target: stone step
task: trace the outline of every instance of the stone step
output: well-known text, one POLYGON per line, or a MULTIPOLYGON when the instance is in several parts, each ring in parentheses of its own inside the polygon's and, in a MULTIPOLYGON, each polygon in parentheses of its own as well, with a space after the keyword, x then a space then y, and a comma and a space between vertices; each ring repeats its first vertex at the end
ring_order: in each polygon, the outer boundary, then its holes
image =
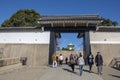
POLYGON ((0 67, 0 74, 6 73, 14 70, 22 68, 22 64, 20 63, 12 65, 11 65, 0 67))

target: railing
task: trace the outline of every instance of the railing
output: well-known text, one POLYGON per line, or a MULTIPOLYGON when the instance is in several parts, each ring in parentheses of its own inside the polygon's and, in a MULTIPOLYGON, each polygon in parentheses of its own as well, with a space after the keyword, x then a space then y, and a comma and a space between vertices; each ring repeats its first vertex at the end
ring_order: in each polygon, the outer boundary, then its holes
POLYGON ((115 68, 119 70, 120 70, 120 57, 119 57, 112 59, 112 60, 109 65, 110 67, 115 68))
POLYGON ((4 66, 11 65, 15 64, 20 63, 20 58, 16 57, 14 58, 6 58, 0 59, 0 67, 4 66))

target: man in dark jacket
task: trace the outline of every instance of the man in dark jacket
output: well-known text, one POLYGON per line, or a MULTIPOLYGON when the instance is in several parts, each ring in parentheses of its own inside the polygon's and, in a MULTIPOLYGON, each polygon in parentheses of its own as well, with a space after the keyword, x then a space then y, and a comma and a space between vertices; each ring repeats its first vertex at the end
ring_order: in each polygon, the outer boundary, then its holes
POLYGON ((98 53, 97 51, 97 54, 95 58, 95 62, 98 70, 98 74, 101 75, 102 73, 103 60, 102 56, 99 51, 98 53))

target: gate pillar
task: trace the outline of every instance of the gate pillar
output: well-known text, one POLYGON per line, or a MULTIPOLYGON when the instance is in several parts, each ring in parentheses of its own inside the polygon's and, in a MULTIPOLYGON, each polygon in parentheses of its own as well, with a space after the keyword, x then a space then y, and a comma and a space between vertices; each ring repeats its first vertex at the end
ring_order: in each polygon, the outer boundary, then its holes
POLYGON ((49 64, 53 63, 52 62, 52 55, 56 50, 56 41, 55 32, 54 31, 50 31, 50 39, 49 52, 49 64))
POLYGON ((89 31, 85 31, 84 36, 84 56, 86 64, 87 64, 87 57, 91 50, 90 49, 90 40, 89 31))

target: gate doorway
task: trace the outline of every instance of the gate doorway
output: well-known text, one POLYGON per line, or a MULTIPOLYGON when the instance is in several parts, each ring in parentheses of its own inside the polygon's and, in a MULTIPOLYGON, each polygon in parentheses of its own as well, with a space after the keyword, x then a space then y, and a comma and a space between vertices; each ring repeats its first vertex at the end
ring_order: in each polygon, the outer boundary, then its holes
POLYGON ((61 33, 61 38, 57 39, 57 44, 58 42, 57 46, 58 45, 56 49, 57 50, 70 50, 83 51, 83 37, 78 38, 77 35, 78 37, 78 33, 61 33))
POLYGON ((81 38, 82 36, 83 40, 83 53, 85 57, 90 53, 90 46, 89 31, 91 30, 95 31, 96 30, 98 25, 101 21, 101 18, 99 18, 99 15, 94 15, 95 14, 91 15, 68 15, 64 16, 66 15, 60 16, 42 16, 39 20, 38 18, 38 23, 42 24, 41 25, 41 27, 43 31, 50 31, 50 43, 49 48, 50 46, 49 51, 49 63, 53 62, 52 61, 52 59, 51 58, 53 53, 56 52, 57 44, 58 44, 57 39, 60 38, 61 38, 61 33, 75 33, 79 34, 77 36, 77 38, 81 38))
POLYGON ((83 44, 83 35, 81 38, 77 38, 78 34, 79 33, 61 33, 61 38, 59 39, 57 39, 56 54, 57 56, 61 56, 59 55, 62 54, 64 59, 63 63, 65 63, 65 61, 66 57, 69 61, 69 56, 72 54, 77 57, 79 57, 80 53, 84 56, 84 55, 83 51, 84 53, 83 49, 84 51, 83 47, 84 49, 83 44))

